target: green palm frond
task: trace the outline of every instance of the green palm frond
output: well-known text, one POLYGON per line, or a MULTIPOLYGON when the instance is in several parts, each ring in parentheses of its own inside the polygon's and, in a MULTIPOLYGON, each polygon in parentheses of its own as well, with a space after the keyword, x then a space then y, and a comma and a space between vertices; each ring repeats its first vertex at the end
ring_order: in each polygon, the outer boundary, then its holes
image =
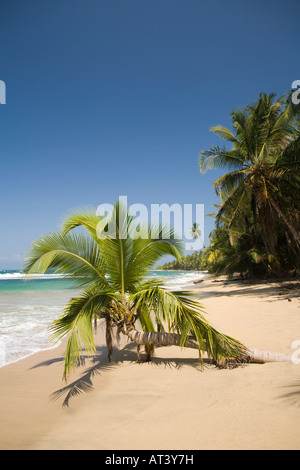
POLYGON ((101 292, 98 285, 94 285, 84 290, 80 296, 72 298, 68 303, 61 317, 54 321, 50 327, 50 330, 52 334, 50 340, 58 342, 67 334, 69 335, 65 353, 64 372, 63 377, 65 378, 72 368, 78 364, 83 353, 83 346, 87 354, 93 354, 95 350, 93 331, 93 319, 101 317, 111 301, 117 302, 121 301, 113 291, 101 292))
MULTIPOLYGON (((181 239, 176 238, 174 231, 168 227, 141 227, 138 234, 138 237, 134 238, 136 227, 134 223, 134 219, 128 215, 124 207, 120 204, 115 204, 109 219, 106 220, 107 224, 114 220, 115 228, 115 238, 103 235, 103 239, 98 237, 97 228, 100 219, 92 213, 83 211, 82 216, 79 209, 69 217, 63 226, 65 233, 78 227, 82 227, 88 230, 95 240, 99 248, 99 252, 104 260, 105 271, 109 278, 111 285, 123 292, 134 290, 135 286, 140 280, 145 275, 152 269, 161 257, 167 255, 174 256, 177 260, 184 254, 184 245, 181 239), (156 233, 157 239, 152 239, 153 233, 156 233)), ((105 222, 102 227, 105 229, 105 222)))
POLYGON ((227 198, 238 186, 244 182, 247 175, 248 171, 243 169, 242 170, 238 169, 239 170, 232 171, 221 176, 214 181, 214 186, 215 190, 218 195, 222 194, 222 199, 227 198))
POLYGON ((200 152, 200 155, 198 160, 200 168, 201 173, 205 173, 208 169, 231 168, 242 168, 245 163, 243 155, 235 150, 229 151, 224 147, 215 146, 208 149, 210 150, 200 152))
POLYGON ((105 275, 104 265, 104 261, 98 246, 94 240, 81 234, 72 234, 64 235, 60 233, 51 233, 48 235, 43 235, 34 242, 27 254, 25 260, 24 270, 28 278, 32 274, 37 273, 44 274, 47 270, 54 269, 56 273, 71 277, 80 285, 87 285, 93 282, 97 282, 102 285, 108 285, 105 275))
POLYGON ((238 141, 236 137, 230 130, 223 126, 219 125, 220 126, 212 126, 210 130, 221 137, 222 138, 228 141, 233 143, 238 144, 238 141))
POLYGON ((92 206, 81 206, 74 209, 71 214, 66 217, 62 226, 62 234, 65 235, 71 231, 78 227, 84 227, 91 235, 95 240, 97 237, 96 232, 100 219, 96 212, 97 212, 96 208, 92 206))
POLYGON ((175 331, 181 336, 181 345, 183 348, 189 336, 194 336, 198 343, 199 347, 199 359, 202 364, 203 352, 207 353, 208 357, 213 359, 220 365, 230 359, 241 357, 245 354, 245 350, 241 343, 227 336, 220 333, 211 326, 205 320, 203 307, 197 301, 192 299, 193 293, 185 291, 170 291, 164 288, 162 284, 158 284, 156 280, 143 284, 137 293, 131 296, 131 300, 138 306, 142 306, 150 311, 153 311, 154 319, 161 325, 166 325, 168 332, 175 331))

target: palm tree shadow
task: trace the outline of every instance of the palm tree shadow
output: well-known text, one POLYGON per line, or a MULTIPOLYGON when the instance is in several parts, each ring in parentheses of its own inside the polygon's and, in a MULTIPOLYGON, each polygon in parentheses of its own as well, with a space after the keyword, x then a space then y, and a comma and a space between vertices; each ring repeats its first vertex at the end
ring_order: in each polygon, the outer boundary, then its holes
MULTIPOLYGON (((152 360, 148 363, 152 366, 164 366, 165 368, 176 369, 180 369, 185 366, 192 367, 200 371, 203 371, 204 367, 208 367, 214 364, 210 359, 204 358, 202 360, 202 366, 198 358, 168 358, 164 357, 162 358, 155 355, 150 359, 152 360)), ((163 346, 159 348, 165 348, 163 346)))
MULTIPOLYGON (((50 396, 50 401, 55 401, 66 395, 62 404, 63 407, 68 407, 71 399, 83 393, 88 393, 94 389, 92 380, 96 375, 100 375, 102 371, 111 370, 115 368, 119 364, 126 362, 135 362, 137 357, 134 344, 129 344, 122 349, 118 349, 114 348, 111 363, 107 357, 107 348, 103 346, 96 348, 96 353, 92 358, 86 355, 82 356, 77 365, 77 368, 86 366, 87 360, 91 364, 82 374, 80 377, 54 392, 50 396)), ((33 367, 49 366, 54 363, 59 362, 63 362, 65 358, 61 357, 60 358, 56 358, 40 363, 33 367)))
MULTIPOLYGON (((55 401, 65 395, 62 405, 64 407, 68 407, 71 399, 83 393, 88 393, 94 389, 92 380, 96 375, 100 375, 102 371, 113 369, 116 365, 115 361, 109 363, 107 356, 107 350, 105 346, 95 348, 97 352, 94 357, 83 356, 78 363, 77 368, 86 366, 87 359, 91 365, 86 369, 84 371, 81 376, 58 390, 52 393, 50 397, 50 401, 55 401)), ((54 362, 62 361, 65 359, 61 358, 39 365, 49 365, 54 362)))
MULTIPOLYGON (((141 354, 141 360, 137 362, 136 344, 130 343, 121 349, 114 349, 111 363, 107 357, 107 350, 105 346, 97 347, 95 356, 91 357, 84 355, 79 362, 77 367, 85 367, 88 361, 90 366, 83 371, 80 377, 62 387, 54 392, 50 396, 50 401, 56 401, 64 396, 62 407, 69 407, 71 399, 83 393, 88 393, 93 391, 93 378, 105 371, 114 369, 119 365, 126 362, 136 363, 141 366, 147 364, 153 367, 162 366, 170 368, 180 369, 184 366, 189 366, 201 371, 203 370, 197 358, 162 358, 158 356, 152 357, 150 362, 146 362, 146 355, 141 354)), ((33 368, 49 366, 59 362, 63 363, 64 357, 58 357, 50 360, 42 362, 34 366, 33 368)), ((210 359, 203 358, 203 366, 208 367, 211 363, 210 359)), ((165 347, 161 347, 156 349, 158 350, 165 347)))
MULTIPOLYGON (((156 355, 152 357, 150 362, 146 361, 146 354, 141 354, 140 360, 137 360, 137 352, 135 343, 130 343, 121 349, 114 349, 111 362, 108 361, 106 347, 102 346, 97 348, 97 353, 93 358, 83 357, 78 367, 85 366, 86 360, 89 359, 91 366, 86 369, 79 378, 58 390, 53 393, 50 397, 51 401, 55 401, 66 395, 61 406, 68 407, 71 399, 83 393, 88 393, 94 389, 92 380, 96 375, 100 375, 102 371, 112 370, 122 363, 135 363, 141 366, 158 367, 164 366, 166 368, 180 369, 185 366, 192 367, 201 372, 208 367, 216 367, 214 363, 208 358, 202 358, 202 365, 198 358, 172 358, 160 357, 156 355)), ((63 361, 63 357, 58 359, 46 362, 39 365, 49 365, 54 362, 63 361)), ((161 346, 156 349, 156 352, 167 347, 161 346)), ((246 364, 239 364, 235 367, 244 366, 246 364)))
POLYGON ((283 388, 290 389, 291 391, 282 395, 277 398, 283 401, 284 401, 293 406, 300 407, 300 380, 298 380, 296 384, 287 385, 283 388))
POLYGON ((166 368, 171 368, 180 369, 184 366, 192 367, 202 372, 203 367, 207 367, 214 364, 210 359, 204 358, 202 359, 203 365, 202 367, 198 358, 187 358, 159 357, 159 351, 164 349, 168 349, 168 346, 157 346, 153 355, 149 362, 146 358, 146 353, 141 353, 140 360, 137 360, 136 343, 130 343, 123 348, 124 349, 119 350, 114 353, 115 364, 127 362, 134 362, 141 366, 145 365, 154 366, 163 366, 166 368))

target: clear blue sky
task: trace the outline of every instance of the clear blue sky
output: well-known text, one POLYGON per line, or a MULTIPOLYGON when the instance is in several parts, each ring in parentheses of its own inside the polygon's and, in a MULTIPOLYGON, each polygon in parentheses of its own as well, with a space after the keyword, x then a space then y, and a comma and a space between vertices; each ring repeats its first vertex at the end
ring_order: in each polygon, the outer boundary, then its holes
MULTIPOLYGON (((76 205, 113 203, 119 195, 127 195, 129 204, 174 203, 205 204, 206 213, 212 212, 211 204, 218 201, 212 188, 212 181, 218 176, 214 171, 200 176, 197 162, 199 151, 221 142, 209 130, 212 125, 221 124, 230 126, 229 115, 232 109, 254 101, 262 90, 281 94, 290 89, 293 81, 299 79, 299 1, 292 0, 102 0, 1 0, 0 35, 0 80, 6 81, 7 105, 0 105, 0 211, 1 218, 0 245, 0 269, 21 267, 23 254, 36 236, 58 228, 64 215, 76 205)), ((214 220, 206 218, 206 243, 214 220)))

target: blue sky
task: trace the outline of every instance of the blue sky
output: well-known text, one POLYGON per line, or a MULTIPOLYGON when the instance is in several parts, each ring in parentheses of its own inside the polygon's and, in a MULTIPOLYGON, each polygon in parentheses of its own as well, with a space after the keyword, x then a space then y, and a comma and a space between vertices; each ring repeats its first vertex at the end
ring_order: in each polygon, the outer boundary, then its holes
MULTIPOLYGON (((212 172, 200 176, 197 160, 199 152, 221 142, 210 130, 211 126, 219 124, 230 126, 230 111, 255 100, 261 91, 281 94, 290 89, 293 81, 300 78, 298 53, 299 31, 299 1, 253 0, 101 0, 2 0, 0 24, 0 78, 7 86, 6 105, 0 105, 0 269, 21 267, 24 253, 33 239, 42 233, 57 230, 65 214, 78 205, 113 203, 119 195, 128 195, 128 204, 141 203, 149 206, 153 203, 205 204, 206 214, 212 211, 211 204, 218 201, 211 186, 218 173, 212 172)), ((205 227, 205 242, 213 226, 213 219, 207 217, 205 227)))

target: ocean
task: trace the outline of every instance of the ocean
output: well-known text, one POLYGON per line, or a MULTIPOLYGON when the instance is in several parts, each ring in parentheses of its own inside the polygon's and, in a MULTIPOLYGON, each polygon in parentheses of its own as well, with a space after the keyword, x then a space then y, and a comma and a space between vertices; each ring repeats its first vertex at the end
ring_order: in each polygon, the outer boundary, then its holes
MULTIPOLYGON (((0 270, 0 367, 19 360, 36 352, 54 347, 56 346, 50 342, 49 325, 63 313, 64 306, 69 300, 80 292, 71 279, 67 280, 58 275, 51 274, 37 275, 31 280, 25 280, 21 272, 13 270, 0 270)), ((158 277, 163 278, 168 289, 188 289, 194 286, 193 281, 203 278, 205 273, 190 271, 151 271, 149 278, 158 277)))

